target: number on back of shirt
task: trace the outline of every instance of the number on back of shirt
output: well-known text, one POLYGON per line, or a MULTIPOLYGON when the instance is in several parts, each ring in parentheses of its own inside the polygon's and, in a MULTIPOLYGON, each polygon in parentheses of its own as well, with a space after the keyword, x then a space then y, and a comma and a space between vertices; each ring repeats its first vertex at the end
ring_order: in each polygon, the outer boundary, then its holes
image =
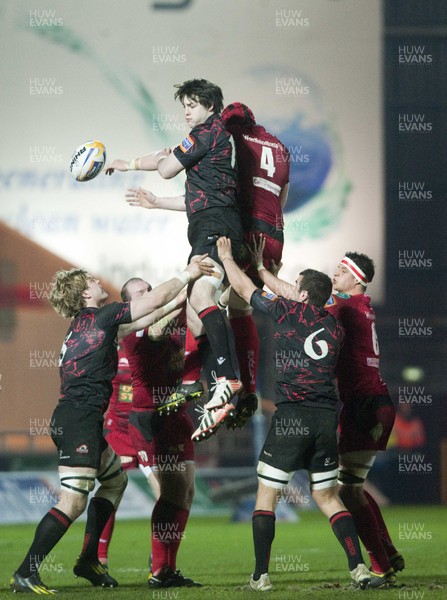
POLYGON ((271 148, 266 146, 262 146, 262 152, 260 164, 261 169, 266 170, 268 177, 273 177, 276 170, 274 163, 274 158, 273 153, 271 148))
POLYGON ((374 321, 373 323, 371 323, 372 340, 373 350, 377 357, 380 353, 379 349, 379 345, 377 333, 374 321))
POLYGON ((317 352, 314 348, 314 338, 321 332, 325 330, 322 328, 307 336, 304 342, 304 350, 307 355, 315 360, 319 360, 327 356, 328 352, 328 343, 324 340, 315 341, 315 345, 318 347, 319 351, 317 352))

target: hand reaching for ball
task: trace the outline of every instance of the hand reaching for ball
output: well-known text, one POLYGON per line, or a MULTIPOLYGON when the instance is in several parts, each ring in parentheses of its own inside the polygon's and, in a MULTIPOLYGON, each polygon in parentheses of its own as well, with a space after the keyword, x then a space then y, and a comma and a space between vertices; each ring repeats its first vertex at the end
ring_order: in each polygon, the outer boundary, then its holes
POLYGON ((140 188, 129 188, 125 196, 127 203, 131 206, 141 207, 149 209, 157 208, 157 198, 151 191, 140 188))

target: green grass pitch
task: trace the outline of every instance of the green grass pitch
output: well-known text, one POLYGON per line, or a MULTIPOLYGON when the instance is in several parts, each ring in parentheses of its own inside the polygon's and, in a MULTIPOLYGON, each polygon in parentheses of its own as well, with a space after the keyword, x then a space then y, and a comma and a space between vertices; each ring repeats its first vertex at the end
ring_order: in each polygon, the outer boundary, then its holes
MULTIPOLYGON (((355 594, 370 598, 394 600, 447 600, 447 511, 445 507, 406 507, 384 508, 384 515, 395 543, 406 559, 406 568, 399 576, 399 587, 388 590, 357 591, 349 589, 349 578, 345 557, 324 516, 317 511, 302 512, 298 523, 277 523, 276 534, 271 553, 270 574, 274 589, 265 595, 272 599, 290 600, 300 598, 344 600, 355 594)), ((161 590, 149 590, 146 583, 149 546, 149 521, 117 521, 110 551, 110 572, 121 583, 115 590, 104 590, 92 587, 86 580, 74 578, 71 568, 82 544, 83 523, 75 523, 41 568, 41 579, 51 587, 57 588, 61 599, 90 599, 107 596, 120 600, 144 599, 149 600, 225 600, 253 598, 254 593, 243 589, 254 564, 250 523, 234 524, 224 518, 191 518, 178 556, 178 566, 184 574, 205 584, 204 588, 172 588, 161 590)), ((0 526, 1 567, 0 572, 0 596, 5 597, 13 595, 8 588, 10 575, 20 562, 30 543, 35 527, 30 525, 0 526)))

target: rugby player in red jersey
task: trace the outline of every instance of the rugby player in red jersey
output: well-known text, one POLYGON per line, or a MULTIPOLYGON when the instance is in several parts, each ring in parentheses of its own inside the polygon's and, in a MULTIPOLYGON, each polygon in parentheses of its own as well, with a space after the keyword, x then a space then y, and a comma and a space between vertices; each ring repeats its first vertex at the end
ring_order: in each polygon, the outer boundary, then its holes
MULTIPOLYGON (((184 341, 186 333, 186 313, 184 305, 150 327, 140 330, 125 337, 123 341, 131 372, 133 393, 132 407, 129 413, 128 428, 140 465, 144 468, 153 472, 159 484, 160 492, 152 513, 152 560, 148 583, 150 588, 185 587, 201 586, 196 582, 180 573, 176 565, 177 554, 186 526, 194 494, 194 445, 191 439, 193 425, 185 405, 172 415, 164 416, 157 413, 157 407, 172 394, 181 380, 185 364, 184 341)), ((139 278, 133 278, 124 284, 121 293, 123 300, 131 301, 150 294, 150 284, 139 278)))
POLYGON ((129 161, 119 159, 106 166, 105 173, 111 175, 115 170, 126 171, 130 169, 157 171, 164 178, 169 179, 186 170, 185 195, 176 197, 157 197, 151 192, 141 188, 128 190, 126 197, 129 204, 152 209, 156 208, 186 211, 188 219, 188 239, 192 248, 191 257, 206 252, 214 267, 214 274, 190 286, 188 294, 189 302, 202 323, 214 356, 217 385, 208 407, 213 409, 213 418, 203 435, 211 434, 228 416, 234 408, 231 400, 241 392, 243 387, 236 374, 231 355, 231 330, 227 329, 224 317, 215 302, 216 291, 224 279, 224 271, 217 254, 216 241, 223 234, 231 239, 235 256, 242 256, 244 251, 242 226, 236 196, 237 182, 233 164, 234 160, 229 133, 226 129, 220 116, 223 106, 223 96, 220 88, 204 79, 192 79, 178 86, 175 96, 183 104, 186 121, 191 130, 187 137, 172 150, 166 149, 129 161))
POLYGON ((357 531, 371 559, 371 587, 390 587, 396 582, 395 572, 404 569, 404 560, 392 543, 378 505, 362 487, 378 451, 385 451, 395 418, 395 410, 386 385, 380 376, 379 365, 379 347, 376 329, 376 318, 369 296, 365 293, 368 283, 372 281, 375 272, 374 263, 367 255, 355 252, 347 252, 340 262, 333 276, 333 292, 325 308, 343 324, 346 334, 345 341, 340 353, 336 369, 340 399, 343 404, 340 416, 340 434, 339 443, 340 465, 339 481, 341 498, 353 515, 357 531))
POLYGON ((241 271, 233 259, 228 239, 220 238, 217 245, 228 278, 235 291, 255 309, 261 311, 271 318, 275 329, 275 338, 277 377, 275 402, 277 406, 268 435, 260 454, 257 470, 259 483, 252 523, 256 565, 249 582, 249 589, 264 592, 272 589, 268 571, 271 548, 275 534, 275 510, 284 488, 298 469, 307 469, 312 496, 324 515, 328 517, 330 524, 346 555, 353 584, 363 589, 369 585, 370 575, 363 561, 359 542, 352 517, 340 500, 337 489, 338 461, 336 436, 337 424, 336 404, 338 400, 334 383, 335 366, 344 335, 342 325, 323 308, 331 292, 331 281, 327 275, 311 269, 304 270, 293 285, 281 280, 266 270, 262 262, 262 241, 256 247, 255 251, 260 279, 274 294, 263 292, 241 271))
POLYGON ((212 267, 203 262, 205 254, 191 261, 183 273, 158 286, 147 296, 128 302, 106 304, 108 295, 98 281, 81 268, 57 272, 54 278, 49 302, 61 316, 71 319, 71 324, 62 346, 59 363, 61 380, 60 399, 51 419, 52 438, 58 450, 61 491, 57 504, 48 511, 37 526, 33 542, 19 567, 12 576, 10 587, 13 591, 41 594, 54 594, 41 580, 38 570, 41 563, 87 506, 89 492, 93 491, 96 479, 101 484, 89 504, 83 549, 73 569, 75 575, 87 578, 94 586, 115 587, 117 583, 100 564, 97 557, 99 537, 110 515, 118 506, 128 481, 119 459, 103 437, 103 415, 107 407, 112 389, 112 381, 117 369, 117 338, 148 325, 162 316, 165 305, 174 299, 186 284, 212 272, 212 267))
MULTIPOLYGON (((150 467, 145 467, 139 464, 137 452, 133 444, 128 428, 129 414, 132 407, 132 401, 133 397, 131 375, 127 357, 122 344, 118 345, 118 368, 117 373, 112 382, 113 389, 105 419, 105 437, 110 446, 120 458, 123 469, 127 471, 139 467, 146 477, 156 500, 159 496, 160 491, 158 482, 150 467)), ((108 569, 108 552, 114 529, 116 512, 114 511, 105 526, 100 538, 98 548, 98 559, 104 567, 108 569)))

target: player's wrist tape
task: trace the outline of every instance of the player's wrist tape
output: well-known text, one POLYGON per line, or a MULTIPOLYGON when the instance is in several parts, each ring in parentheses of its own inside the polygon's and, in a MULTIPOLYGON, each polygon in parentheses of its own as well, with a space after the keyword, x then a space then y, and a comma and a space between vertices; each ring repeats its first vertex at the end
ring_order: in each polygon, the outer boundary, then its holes
POLYGON ((189 272, 187 271, 183 271, 183 272, 176 276, 183 284, 184 285, 188 284, 190 282, 191 278, 191 276, 189 272))
MULTIPOLYGON (((176 300, 172 300, 162 307, 162 312, 163 316, 164 316, 168 314, 174 310, 177 306, 176 300)), ((161 322, 162 321, 159 321, 159 325, 161 322)))
POLYGON ((140 170, 140 158, 136 158, 138 159, 133 159, 129 161, 128 160, 126 164, 128 170, 140 170))
POLYGON ((265 270, 266 270, 266 269, 263 263, 261 262, 256 265, 256 267, 258 271, 265 270))

